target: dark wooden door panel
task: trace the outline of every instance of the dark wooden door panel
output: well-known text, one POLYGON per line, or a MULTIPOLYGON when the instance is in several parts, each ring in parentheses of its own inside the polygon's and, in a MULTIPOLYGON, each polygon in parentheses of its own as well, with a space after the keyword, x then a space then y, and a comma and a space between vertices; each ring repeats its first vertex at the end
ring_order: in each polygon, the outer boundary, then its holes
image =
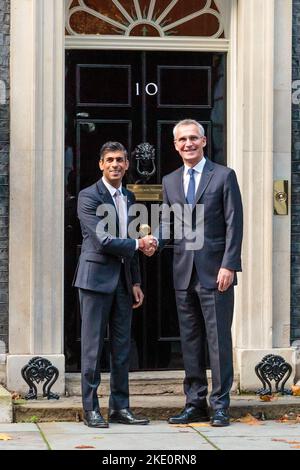
MULTIPOLYGON (((77 196, 79 191, 98 180, 101 176, 98 165, 100 147, 108 140, 121 141, 128 149, 131 166, 124 183, 135 183, 138 177, 134 152, 137 145, 148 142, 155 148, 156 171, 146 184, 161 184, 162 177, 182 165, 182 161, 174 149, 173 140, 173 127, 181 119, 192 118, 202 122, 208 138, 207 156, 218 163, 226 164, 226 116, 225 81, 226 55, 220 53, 162 52, 71 51, 66 52, 66 195, 65 212, 66 218, 65 241, 65 349, 67 369, 75 371, 80 369, 80 319, 76 291, 71 285, 81 245, 81 235, 76 213, 77 196)), ((133 320, 131 362, 131 370, 161 369, 176 369, 183 368, 172 274, 172 248, 150 258, 140 257, 145 298, 144 306, 134 313, 133 320)), ((101 363, 103 370, 109 369, 109 345, 107 340, 101 363)), ((146 203, 148 210, 151 203, 146 203)))

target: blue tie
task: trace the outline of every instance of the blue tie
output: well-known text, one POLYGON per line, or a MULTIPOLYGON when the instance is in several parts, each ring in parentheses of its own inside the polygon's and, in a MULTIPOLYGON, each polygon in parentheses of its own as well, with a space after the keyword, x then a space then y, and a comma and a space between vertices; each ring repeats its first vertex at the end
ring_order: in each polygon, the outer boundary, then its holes
POLYGON ((186 198, 188 203, 189 204, 193 206, 195 202, 195 183, 194 174, 195 170, 193 169, 189 169, 188 172, 190 176, 190 180, 189 182, 187 194, 186 198))

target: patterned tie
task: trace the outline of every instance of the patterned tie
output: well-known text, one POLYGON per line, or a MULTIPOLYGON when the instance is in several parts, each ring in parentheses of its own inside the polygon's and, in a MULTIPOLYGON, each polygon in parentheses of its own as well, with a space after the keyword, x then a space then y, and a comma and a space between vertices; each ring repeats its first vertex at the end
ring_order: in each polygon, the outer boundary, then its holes
POLYGON ((118 213, 119 223, 119 237, 122 238, 127 238, 127 211, 126 202, 121 193, 120 190, 117 189, 114 195, 117 213, 118 213))
POLYGON ((188 172, 190 176, 190 180, 189 182, 187 194, 186 199, 188 203, 189 204, 193 206, 195 202, 195 181, 194 176, 195 170, 193 169, 189 169, 188 172))

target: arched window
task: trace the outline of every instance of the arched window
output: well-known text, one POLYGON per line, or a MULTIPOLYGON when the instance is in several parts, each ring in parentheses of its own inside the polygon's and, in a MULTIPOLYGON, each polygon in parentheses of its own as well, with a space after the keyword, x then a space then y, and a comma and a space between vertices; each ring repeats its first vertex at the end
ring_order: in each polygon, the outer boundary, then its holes
POLYGON ((222 16, 214 0, 67 0, 66 19, 66 35, 108 35, 146 37, 168 37, 173 36, 221 38, 225 37, 222 16))

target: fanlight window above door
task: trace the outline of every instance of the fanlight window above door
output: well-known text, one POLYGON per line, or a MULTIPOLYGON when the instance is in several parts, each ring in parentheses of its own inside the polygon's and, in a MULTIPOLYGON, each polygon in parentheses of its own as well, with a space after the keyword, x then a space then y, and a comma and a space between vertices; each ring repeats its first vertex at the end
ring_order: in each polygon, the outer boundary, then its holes
POLYGON ((222 16, 214 0, 67 0, 66 19, 66 35, 105 35, 155 37, 186 36, 218 38, 224 38, 224 26, 222 22, 222 16))

